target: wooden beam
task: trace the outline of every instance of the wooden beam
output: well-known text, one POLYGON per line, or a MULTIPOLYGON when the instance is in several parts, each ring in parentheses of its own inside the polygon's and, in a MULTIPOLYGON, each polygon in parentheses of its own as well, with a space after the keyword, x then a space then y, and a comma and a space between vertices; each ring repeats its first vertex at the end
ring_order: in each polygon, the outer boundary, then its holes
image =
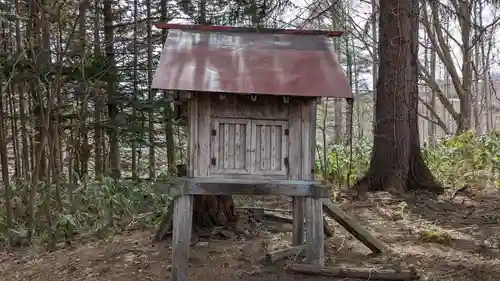
POLYGON ((188 281, 188 268, 189 254, 192 226, 193 204, 193 195, 183 195, 174 199, 174 201, 172 247, 172 257, 171 280, 174 281, 188 281))
POLYGON ((380 253, 384 251, 385 247, 382 243, 361 226, 360 224, 350 217, 330 200, 328 199, 320 199, 323 205, 323 209, 326 214, 335 220, 350 233, 367 247, 375 253, 380 253))
POLYGON ((304 217, 305 197, 296 197, 292 198, 293 212, 293 219, 292 217, 293 222, 292 241, 292 245, 296 246, 304 244, 304 217))
POLYGON ((251 180, 233 179, 211 178, 180 178, 176 180, 175 188, 170 184, 166 186, 167 191, 170 195, 175 196, 184 194, 199 195, 272 195, 295 196, 322 198, 326 198, 330 196, 330 192, 328 188, 317 183, 317 181, 299 180, 251 180))
POLYGON ((398 280, 419 280, 420 278, 414 269, 406 270, 378 269, 364 268, 327 267, 307 264, 292 264, 288 269, 293 272, 314 275, 328 276, 330 277, 355 279, 366 280, 391 280, 395 281, 398 280))
POLYGON ((306 245, 298 245, 300 246, 295 246, 289 247, 282 249, 280 249, 267 253, 267 259, 270 263, 274 263, 279 260, 281 260, 288 257, 300 254, 300 253, 306 249, 306 245))
POLYGON ((305 216, 306 230, 306 259, 309 264, 313 264, 321 266, 324 266, 325 262, 324 251, 324 237, 323 218, 322 205, 320 200, 315 198, 310 197, 306 197, 305 202, 306 218, 305 216))

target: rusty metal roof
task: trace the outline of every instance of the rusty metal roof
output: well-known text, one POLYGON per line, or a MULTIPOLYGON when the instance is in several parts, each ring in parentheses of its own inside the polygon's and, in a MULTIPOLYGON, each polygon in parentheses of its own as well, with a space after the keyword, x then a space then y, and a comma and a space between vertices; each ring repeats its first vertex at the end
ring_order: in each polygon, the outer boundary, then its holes
POLYGON ((152 88, 174 90, 252 94, 265 94, 299 96, 352 98, 353 94, 347 78, 329 41, 324 35, 317 32, 282 32, 267 31, 251 32, 245 29, 219 28, 196 28, 196 26, 172 25, 168 24, 162 28, 170 28, 152 84, 152 88))

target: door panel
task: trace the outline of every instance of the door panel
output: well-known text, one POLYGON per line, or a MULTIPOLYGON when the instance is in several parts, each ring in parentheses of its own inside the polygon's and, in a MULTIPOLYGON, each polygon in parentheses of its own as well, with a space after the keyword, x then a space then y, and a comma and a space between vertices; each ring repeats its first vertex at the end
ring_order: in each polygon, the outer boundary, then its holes
POLYGON ((221 118, 212 120, 211 145, 211 173, 232 174, 250 174, 250 151, 251 129, 251 123, 250 119, 225 119, 221 118))
POLYGON ((287 175, 288 155, 288 132, 287 121, 263 120, 252 120, 251 157, 251 174, 276 175, 287 175))

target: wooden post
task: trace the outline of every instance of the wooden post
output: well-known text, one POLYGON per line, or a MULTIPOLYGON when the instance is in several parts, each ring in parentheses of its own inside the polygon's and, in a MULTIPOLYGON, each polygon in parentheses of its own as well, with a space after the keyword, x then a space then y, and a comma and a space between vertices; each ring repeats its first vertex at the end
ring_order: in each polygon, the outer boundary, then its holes
POLYGON ((172 257, 171 280, 174 281, 188 281, 188 271, 189 251, 192 227, 193 203, 193 195, 181 195, 174 199, 173 225, 172 246, 172 257))
POLYGON ((306 217, 306 257, 307 263, 320 266, 325 266, 324 247, 324 239, 323 218, 322 203, 319 199, 310 197, 306 197, 305 201, 306 217))
POLYGON ((295 196, 292 201, 293 207, 293 228, 292 245, 295 246, 299 246, 303 244, 304 242, 304 201, 305 203, 304 197, 301 197, 295 196))

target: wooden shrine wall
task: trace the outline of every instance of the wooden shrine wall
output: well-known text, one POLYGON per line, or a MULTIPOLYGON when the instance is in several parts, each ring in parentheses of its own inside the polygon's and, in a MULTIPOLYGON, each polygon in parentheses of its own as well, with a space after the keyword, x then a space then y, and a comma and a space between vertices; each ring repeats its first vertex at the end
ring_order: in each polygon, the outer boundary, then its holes
POLYGON ((315 148, 316 100, 311 98, 296 98, 290 97, 287 103, 282 96, 259 95, 254 102, 249 95, 201 93, 194 93, 189 101, 188 112, 189 127, 188 160, 188 177, 200 177, 254 179, 299 179, 308 180, 313 178, 315 148))

